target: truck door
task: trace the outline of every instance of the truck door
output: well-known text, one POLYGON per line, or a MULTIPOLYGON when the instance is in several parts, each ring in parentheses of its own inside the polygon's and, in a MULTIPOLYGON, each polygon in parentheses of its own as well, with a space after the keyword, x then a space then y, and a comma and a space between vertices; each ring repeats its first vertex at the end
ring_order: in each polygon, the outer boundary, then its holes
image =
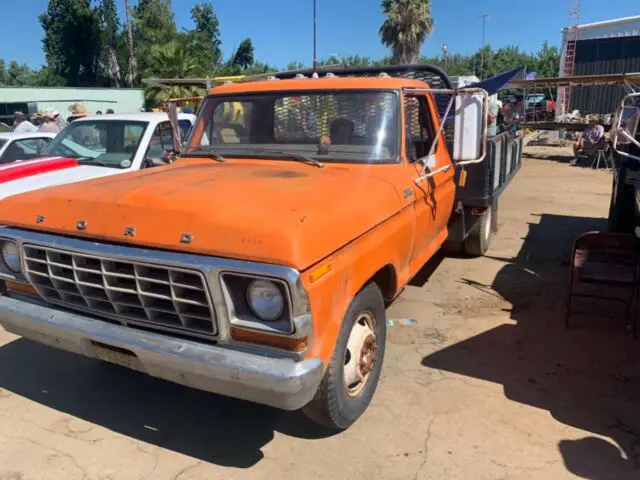
POLYGON ((435 140, 439 125, 439 118, 430 96, 415 93, 404 95, 405 138, 406 157, 410 165, 408 171, 412 181, 415 201, 414 210, 416 217, 416 235, 411 262, 411 270, 413 274, 436 252, 447 237, 447 226, 452 210, 455 197, 454 169, 442 134, 431 157, 426 158, 435 140), (450 166, 452 167, 427 178, 422 172, 426 164, 426 174, 450 166))

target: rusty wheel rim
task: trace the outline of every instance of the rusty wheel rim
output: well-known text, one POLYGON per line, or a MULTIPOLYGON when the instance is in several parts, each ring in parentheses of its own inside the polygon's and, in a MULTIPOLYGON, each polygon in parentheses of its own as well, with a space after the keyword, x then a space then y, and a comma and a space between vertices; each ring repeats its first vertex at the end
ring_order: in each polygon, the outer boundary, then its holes
POLYGON ((343 379, 346 391, 349 396, 356 396, 360 394, 366 385, 376 362, 377 342, 373 328, 375 324, 372 313, 367 311, 360 313, 350 332, 344 359, 343 372, 343 379))

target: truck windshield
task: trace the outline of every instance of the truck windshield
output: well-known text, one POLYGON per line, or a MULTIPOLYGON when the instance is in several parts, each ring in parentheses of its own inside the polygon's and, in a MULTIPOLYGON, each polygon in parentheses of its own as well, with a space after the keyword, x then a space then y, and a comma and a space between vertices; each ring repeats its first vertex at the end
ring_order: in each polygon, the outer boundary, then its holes
POLYGON ((292 154, 303 155, 323 162, 386 163, 397 161, 399 149, 398 118, 399 95, 394 92, 367 91, 347 92, 278 92, 262 94, 247 94, 235 96, 210 96, 205 101, 188 143, 185 154, 194 156, 213 152, 224 157, 240 157, 290 159, 292 154))
POLYGON ((63 131, 58 134, 50 144, 41 151, 41 156, 60 156, 76 158, 83 164, 114 168, 130 168, 142 137, 149 122, 116 120, 88 120, 71 122, 63 131))

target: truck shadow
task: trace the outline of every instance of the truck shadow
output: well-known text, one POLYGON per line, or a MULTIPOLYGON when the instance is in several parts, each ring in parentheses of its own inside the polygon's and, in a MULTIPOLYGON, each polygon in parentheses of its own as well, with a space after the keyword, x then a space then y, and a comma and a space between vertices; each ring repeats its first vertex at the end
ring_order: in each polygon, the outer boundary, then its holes
POLYGON ((594 479, 638 477, 640 462, 640 344, 627 334, 621 321, 610 318, 574 317, 574 327, 566 331, 563 325, 563 312, 572 240, 585 231, 606 229, 605 220, 551 215, 540 215, 540 222, 531 225, 523 246, 515 259, 500 259, 508 262, 498 273, 491 285, 485 285, 512 303, 511 316, 516 324, 504 324, 431 354, 422 360, 424 366, 501 384, 509 400, 548 411, 557 422, 586 432, 570 431, 571 438, 558 438, 557 447, 569 471, 584 478, 594 479))
MULTIPOLYGON (((273 439, 275 430, 293 437, 313 439, 328 436, 332 434, 309 422, 300 412, 286 412, 264 406, 211 394, 150 377, 130 370, 48 347, 26 339, 20 338, 0 348, 0 388, 66 414, 79 418, 126 436, 205 461, 225 466, 248 469, 264 458, 261 449, 273 439)), ((73 435, 71 431, 63 430, 60 434, 73 435)))

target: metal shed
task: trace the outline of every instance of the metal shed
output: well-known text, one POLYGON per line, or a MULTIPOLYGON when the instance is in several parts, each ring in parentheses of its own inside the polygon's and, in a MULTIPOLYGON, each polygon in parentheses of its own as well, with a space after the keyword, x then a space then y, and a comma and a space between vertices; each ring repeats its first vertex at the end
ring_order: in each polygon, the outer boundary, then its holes
MULTIPOLYGON (((640 71, 640 16, 634 16, 563 28, 563 44, 560 71, 560 77, 632 73, 640 71)), ((570 96, 567 96, 563 88, 558 90, 558 98, 562 104, 564 99, 569 98, 568 105, 559 105, 559 113, 576 109, 584 113, 595 113, 606 114, 614 111, 625 92, 625 87, 621 85, 613 86, 597 85, 572 87, 570 96)))

